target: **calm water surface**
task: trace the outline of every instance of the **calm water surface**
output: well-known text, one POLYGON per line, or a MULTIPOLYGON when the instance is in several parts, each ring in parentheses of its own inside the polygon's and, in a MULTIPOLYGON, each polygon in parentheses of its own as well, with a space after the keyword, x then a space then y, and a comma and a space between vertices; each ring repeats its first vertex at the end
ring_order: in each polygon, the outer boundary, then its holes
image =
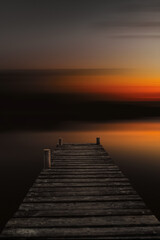
POLYGON ((1 133, 0 136, 1 141, 0 160, 0 183, 1 187, 0 210, 0 227, 2 228, 7 220, 11 217, 18 207, 28 190, 31 186, 41 170, 43 166, 43 148, 50 147, 54 148, 59 137, 63 138, 65 143, 73 142, 76 143, 94 143, 97 136, 101 137, 101 142, 103 146, 123 172, 130 180, 134 187, 143 198, 148 206, 159 219, 160 217, 160 136, 160 121, 140 121, 138 122, 108 123, 99 124, 87 123, 64 123, 63 130, 47 132, 19 132, 1 133))

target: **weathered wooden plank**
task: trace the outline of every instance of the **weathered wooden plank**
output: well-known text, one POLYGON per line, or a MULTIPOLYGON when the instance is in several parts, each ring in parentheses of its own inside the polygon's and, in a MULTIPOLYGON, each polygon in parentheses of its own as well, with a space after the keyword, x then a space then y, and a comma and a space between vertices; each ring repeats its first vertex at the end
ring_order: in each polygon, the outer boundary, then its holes
POLYGON ((83 202, 100 201, 116 201, 137 200, 143 200, 137 195, 122 195, 98 196, 68 196, 59 197, 41 196, 41 194, 37 195, 39 196, 32 196, 34 197, 28 195, 25 198, 23 202, 83 202))
POLYGON ((117 176, 109 174, 105 175, 107 174, 103 175, 105 174, 101 175, 103 174, 97 176, 97 174, 95 175, 96 174, 92 175, 94 174, 90 175, 92 174, 88 175, 82 175, 78 174, 80 175, 39 175, 38 179, 58 179, 56 180, 61 179, 69 179, 67 180, 74 179, 91 179, 91 180, 96 178, 97 179, 103 179, 108 178, 113 179, 113 180, 117 178, 122 179, 124 179, 124 176, 122 175, 117 175, 119 174, 115 175, 117 176))
POLYGON ((117 170, 108 170, 104 169, 100 170, 102 169, 97 170, 99 169, 95 170, 81 170, 77 169, 73 170, 74 169, 70 170, 69 169, 67 170, 58 170, 60 171, 53 170, 52 172, 46 171, 41 172, 42 175, 50 174, 50 173, 54 175, 69 174, 69 175, 82 174, 80 175, 84 174, 82 175, 89 174, 107 174, 105 175, 110 174, 121 174, 121 171, 117 170))
POLYGON ((94 156, 95 155, 103 155, 107 156, 106 155, 108 156, 108 153, 106 151, 102 150, 75 150, 77 151, 69 150, 62 150, 64 151, 60 150, 56 150, 55 152, 54 150, 54 156, 59 156, 64 155, 68 156, 66 155, 76 155, 74 156, 80 155, 84 156, 85 154, 85 156, 90 155, 94 156))
POLYGON ((63 149, 61 150, 71 148, 72 149, 77 148, 81 148, 83 149, 88 148, 92 148, 90 149, 95 148, 99 149, 104 147, 100 144, 101 145, 93 144, 87 144, 89 143, 85 144, 73 144, 65 143, 67 144, 63 144, 62 146, 57 145, 56 148, 57 149, 63 149))
POLYGON ((34 183, 33 187, 44 187, 42 188, 48 187, 46 188, 51 187, 61 187, 59 188, 64 187, 109 187, 107 186, 111 187, 120 186, 120 187, 125 186, 130 186, 132 185, 128 182, 112 182, 104 183, 106 182, 102 183, 101 182, 99 183, 90 183, 92 182, 86 183, 55 183, 49 182, 51 183, 34 183))
POLYGON ((67 154, 68 153, 84 152, 87 152, 85 153, 89 152, 93 154, 94 153, 100 153, 98 152, 102 153, 101 152, 105 153, 109 154, 108 153, 104 148, 100 148, 92 147, 93 148, 83 147, 84 148, 80 147, 76 147, 74 148, 67 148, 59 149, 61 148, 57 148, 52 152, 56 155, 61 154, 63 152, 67 154))
MULTIPOLYGON (((93 182, 104 182, 107 177, 108 176, 101 177, 95 178, 97 177, 91 176, 92 177, 88 176, 87 178, 85 177, 80 176, 74 177, 76 176, 71 177, 67 176, 63 177, 55 176, 49 176, 43 175, 45 176, 39 176, 38 180, 47 180, 51 182, 71 182, 72 179, 74 180, 72 182, 84 182, 86 179, 86 182, 92 182, 93 179, 93 182), (95 180, 97 179, 97 181, 95 180)), ((119 178, 119 181, 123 181, 124 177, 109 177, 110 180, 108 181, 112 181, 112 182, 119 178)))
POLYGON ((67 159, 63 160, 65 159, 61 160, 62 159, 58 160, 53 159, 52 164, 53 168, 54 166, 58 166, 59 165, 60 166, 65 164, 66 166, 69 165, 75 165, 73 166, 78 165, 76 166, 81 165, 85 165, 83 164, 93 166, 101 164, 112 165, 112 166, 114 165, 112 161, 112 160, 88 160, 82 161, 84 160, 65 160, 67 159))
POLYGON ((83 155, 82 156, 76 155, 71 156, 64 154, 63 156, 56 154, 58 155, 54 155, 54 159, 59 159, 57 158, 62 159, 60 158, 64 159, 63 158, 70 159, 74 158, 72 159, 110 159, 110 156, 106 155, 108 154, 98 155, 100 154, 88 155, 89 156, 83 155))
POLYGON ((106 151, 102 148, 68 148, 68 149, 66 148, 64 149, 56 149, 52 152, 56 155, 58 155, 62 153, 63 152, 64 154, 73 153, 73 154, 78 152, 79 153, 83 153, 81 152, 94 154, 101 153, 105 153, 106 155, 106 152, 108 156, 109 155, 107 151, 106 151))
POLYGON ((101 172, 116 173, 121 173, 121 171, 117 168, 118 169, 110 168, 112 169, 108 168, 103 167, 99 168, 89 168, 91 169, 87 168, 86 169, 84 168, 65 168, 67 169, 57 168, 47 169, 41 172, 43 173, 47 173, 45 172, 53 174, 57 172, 59 173, 60 172, 71 172, 75 171, 84 173, 89 172, 99 172, 97 173, 101 172))
POLYGON ((93 163, 97 161, 98 162, 99 160, 100 164, 102 162, 106 162, 108 164, 114 164, 113 160, 109 157, 111 156, 94 156, 96 157, 92 156, 86 156, 88 157, 82 156, 74 156, 76 157, 64 156, 65 157, 60 156, 56 155, 58 156, 53 156, 53 160, 59 162, 63 160, 63 161, 66 160, 64 161, 69 161, 73 162, 74 161, 84 163, 88 161, 88 162, 92 162, 93 163), (86 161, 81 161, 84 160, 86 161))
POLYGON ((52 174, 52 173, 54 174, 55 172, 59 172, 63 171, 61 172, 67 171, 65 172, 70 171, 75 171, 88 172, 86 171, 91 172, 89 171, 93 172, 91 171, 95 172, 93 171, 97 172, 95 171, 99 172, 104 171, 111 173, 109 172, 113 173, 111 172, 115 173, 114 172, 118 173, 116 172, 122 172, 117 168, 109 168, 105 167, 97 168, 77 168, 79 167, 75 168, 77 167, 73 168, 68 168, 64 169, 60 168, 54 168, 54 167, 50 169, 45 169, 41 172, 43 173, 47 172, 48 174, 48 172, 52 174))
POLYGON ((69 148, 74 149, 103 149, 103 146, 101 145, 94 144, 90 144, 86 143, 88 144, 64 144, 61 146, 57 145, 56 149, 63 149, 61 150, 67 149, 71 149, 69 148))
POLYGON ((152 215, 145 216, 141 215, 143 216, 120 216, 122 217, 116 216, 104 216, 88 217, 76 218, 78 217, 72 218, 74 217, 62 218, 13 218, 9 221, 6 227, 11 228, 15 227, 20 228, 41 228, 50 227, 91 227, 89 226, 95 227, 99 226, 103 227, 107 227, 111 226, 115 227, 116 226, 127 226, 125 227, 132 226, 152 226, 159 225, 159 223, 157 219, 152 215))
POLYGON ((95 155, 91 156, 93 155, 89 156, 90 155, 86 156, 87 155, 81 156, 69 156, 65 155, 61 156, 59 155, 55 155, 54 158, 56 160, 109 160, 110 158, 110 157, 106 155, 101 155, 103 156, 99 155, 95 155))
POLYGON ((98 149, 92 150, 94 149, 82 150, 74 150, 70 149, 72 150, 58 150, 58 152, 54 151, 53 154, 53 156, 64 156, 68 157, 73 155, 74 156, 77 158, 78 156, 82 157, 82 158, 86 156, 87 157, 95 157, 93 156, 98 157, 104 156, 108 159, 110 159, 111 158, 108 153, 108 151, 107 153, 104 149, 96 150, 98 149))
POLYGON ((139 226, 139 227, 99 227, 71 228, 8 228, 4 229, 3 234, 3 236, 11 236, 11 235, 15 237, 51 237, 56 239, 58 237, 83 237, 102 236, 100 237, 109 236, 118 236, 116 237, 123 236, 145 236, 152 235, 154 236, 158 234, 160 237, 160 227, 156 226, 148 227, 150 226, 142 226, 144 227, 139 226))
POLYGON ((47 191, 50 192, 54 192, 56 194, 58 192, 64 192, 66 195, 66 192, 75 192, 76 195, 76 192, 89 192, 87 193, 94 192, 100 192, 104 194, 110 193, 123 193, 127 192, 127 190, 133 191, 134 192, 133 188, 129 186, 115 187, 93 187, 89 186, 91 187, 60 187, 62 188, 56 187, 32 187, 30 190, 30 192, 36 192, 36 191, 40 192, 44 191, 43 192, 47 191))
POLYGON ((54 197, 59 196, 98 196, 115 195, 129 195, 138 194, 132 189, 123 188, 119 189, 115 188, 108 189, 101 191, 103 190, 93 190, 69 191, 53 191, 53 188, 33 188, 35 189, 30 189, 27 195, 28 196, 39 196, 40 193, 42 197, 43 196, 49 197, 56 196, 54 197))
MULTIPOLYGON (((144 235, 146 236, 142 235, 144 236, 122 236, 118 237, 112 236, 114 237, 108 236, 110 237, 106 236, 104 237, 98 236, 94 237, 94 236, 89 237, 85 236, 86 237, 80 236, 76 236, 76 239, 91 240, 105 240, 103 239, 108 240, 147 240, 160 239, 160 237, 159 236, 155 236, 151 235, 153 236, 146 235, 148 236, 144 235)), ((55 238, 51 237, 46 237, 45 236, 45 240, 50 240, 54 239, 65 240, 69 238, 67 237, 68 238, 64 237, 57 237, 55 238)), ((30 239, 34 240, 41 239, 38 237, 39 238, 35 237, 29 238, 27 237, 18 237, 18 240, 26 240, 30 239)), ((8 236, 4 238, 4 236, 1 238, 6 239, 13 239, 12 237, 8 237, 8 236)), ((69 237, 70 240, 75 240, 75 237, 69 237)), ((44 238, 40 238, 42 239, 44 239, 44 238)))
POLYGON ((141 215, 150 215, 152 214, 150 210, 148 209, 127 209, 123 208, 125 209, 87 209, 87 212, 86 209, 72 209, 72 211, 71 211, 67 209, 62 209, 64 210, 59 209, 51 210, 53 209, 47 210, 20 210, 16 212, 14 216, 17 217, 73 217, 78 216, 76 217, 91 216, 119 216, 119 217, 123 216, 127 216, 134 215, 134 216, 141 215))
POLYGON ((107 161, 105 162, 110 163, 110 160, 112 164, 113 162, 113 161, 110 156, 97 156, 99 155, 95 156, 96 155, 90 156, 65 156, 67 155, 61 156, 57 155, 53 155, 53 159, 58 161, 59 159, 59 161, 63 159, 63 160, 67 160, 69 161, 74 160, 79 161, 84 160, 88 161, 87 160, 91 161, 89 160, 96 160, 107 161))
POLYGON ((93 166, 97 164, 97 165, 99 164, 103 164, 107 163, 108 165, 111 164, 112 164, 112 166, 114 165, 113 161, 110 159, 88 159, 90 158, 86 159, 80 159, 70 158, 72 159, 66 158, 56 158, 58 159, 53 159, 52 161, 52 165, 65 164, 65 165, 68 164, 74 164, 79 165, 86 164, 91 166, 91 165, 93 166))
POLYGON ((63 203, 59 202, 59 203, 22 203, 19 209, 22 210, 53 210, 58 208, 59 209, 71 209, 69 210, 76 209, 112 209, 117 209, 117 208, 121 209, 126 208, 124 209, 132 208, 136 208, 134 209, 141 208, 139 209, 146 208, 145 204, 141 201, 134 201, 126 200, 128 201, 110 202, 109 201, 103 202, 85 202, 77 202, 71 203, 73 202, 63 203))
POLYGON ((102 179, 103 177, 103 179, 108 178, 112 179, 119 178, 123 178, 124 180, 125 176, 123 174, 119 173, 115 174, 114 172, 114 174, 104 173, 88 173, 80 174, 82 173, 73 174, 75 173, 71 174, 66 173, 64 174, 58 173, 56 174, 41 174, 39 175, 39 179, 55 179, 62 178, 60 179, 66 178, 71 179, 69 178, 78 179, 84 178, 87 179, 87 178, 90 179, 97 178, 98 180, 98 178, 102 179))
POLYGON ((50 170, 55 169, 55 168, 58 169, 99 169, 103 168, 111 170, 116 169, 120 169, 116 166, 112 165, 113 166, 108 166, 105 164, 98 165, 98 164, 91 165, 90 163, 90 165, 84 164, 67 164, 66 162, 65 166, 63 163, 63 165, 59 163, 58 164, 54 163, 54 167, 51 167, 50 170))
POLYGON ((74 151, 79 150, 104 150, 104 149, 101 144, 101 147, 100 145, 88 146, 87 145, 81 146, 66 146, 62 145, 64 146, 57 146, 54 151, 57 150, 63 150, 61 151, 67 150, 65 151, 69 150, 67 151, 74 150, 72 151, 76 150, 74 151))
POLYGON ((59 146, 58 144, 57 147, 63 147, 61 148, 66 147, 74 146, 72 147, 76 146, 75 147, 79 146, 83 146, 86 147, 86 146, 90 147, 95 146, 99 147, 103 145, 99 144, 101 145, 97 145, 96 143, 63 143, 63 145, 59 146))
POLYGON ((72 161, 66 161, 68 160, 63 161, 59 160, 56 160, 52 159, 54 160, 54 164, 58 166, 58 165, 63 166, 65 167, 69 165, 69 166, 73 166, 77 165, 78 166, 83 166, 81 167, 86 166, 92 167, 96 166, 94 167, 98 166, 96 167, 100 166, 113 167, 117 167, 113 162, 109 162, 105 160, 96 161, 94 160, 88 160, 89 163, 82 161, 76 161, 75 163, 72 161))
POLYGON ((51 182, 56 183, 100 183, 117 182, 128 182, 130 181, 126 178, 90 178, 92 179, 88 178, 60 178, 56 179, 58 178, 37 178, 35 182, 36 183, 53 183, 51 182))
POLYGON ((69 150, 62 150, 64 151, 60 150, 56 150, 54 151, 54 155, 66 155, 70 154, 73 155, 71 154, 76 155, 81 154, 86 155, 90 154, 92 155, 103 154, 108 155, 108 153, 103 149, 95 149, 97 150, 92 149, 94 150, 90 149, 80 150, 76 149, 76 150, 71 149, 69 150))
POLYGON ((78 148, 85 149, 104 149, 102 145, 98 145, 96 144, 92 145, 84 144, 79 145, 77 144, 73 145, 69 144, 64 144, 60 146, 58 144, 54 150, 67 150, 71 148, 72 149, 80 149, 78 148))
POLYGON ((64 163, 57 163, 59 164, 54 163, 54 167, 52 167, 49 169, 47 170, 51 170, 55 169, 55 165, 57 169, 76 169, 74 168, 83 169, 100 169, 98 168, 102 169, 100 168, 113 169, 119 169, 118 167, 113 164, 111 166, 111 164, 109 165, 108 163, 108 165, 104 163, 105 164, 86 164, 84 163, 80 164, 74 163, 76 164, 71 163, 73 164, 67 164, 66 161, 64 166, 64 163))
MULTIPOLYGON (((151 240, 160 239, 160 237, 158 236, 145 235, 141 236, 117 236, 119 237, 115 236, 111 237, 112 236, 103 236, 105 237, 97 236, 96 237, 94 236, 89 237, 85 236, 86 237, 80 236, 76 236, 76 239, 91 240, 151 240)), ((45 237, 45 239, 46 240, 54 240, 52 239, 67 240, 65 239, 75 240, 75 237, 55 237, 57 238, 49 237, 45 237)), ((44 238, 34 237, 29 238, 27 237, 18 237, 18 240, 26 240, 30 239, 35 240, 40 239, 44 239, 44 238)), ((6 239, 13 239, 12 237, 8 237, 8 236, 4 238, 4 236, 1 238, 6 239)))
POLYGON ((73 178, 71 177, 75 178, 73 177, 78 178, 88 178, 92 177, 96 178, 94 177, 99 178, 100 176, 100 178, 104 177, 103 178, 109 177, 107 178, 114 178, 123 177, 124 179, 124 175, 121 173, 84 173, 86 174, 79 173, 75 174, 77 173, 68 173, 62 174, 64 173, 60 174, 62 173, 54 173, 53 175, 49 173, 45 172, 46 173, 42 173, 38 176, 40 177, 44 177, 42 176, 49 178, 54 178, 59 177, 63 178, 67 177, 70 178, 68 177, 73 178))
POLYGON ((98 152, 92 153, 94 152, 89 152, 89 151, 85 153, 85 152, 78 151, 80 152, 65 153, 62 151, 63 152, 54 155, 55 159, 57 157, 65 156, 66 157, 75 157, 73 156, 78 157, 76 156, 80 157, 83 156, 81 157, 86 156, 84 157, 92 156, 90 157, 94 156, 92 157, 99 156, 97 157, 101 156, 99 157, 104 156, 108 156, 108 154, 104 152, 98 152))
POLYGON ((106 176, 107 177, 108 175, 117 176, 115 175, 119 176, 123 176, 124 178, 124 175, 122 175, 121 171, 106 171, 108 170, 100 171, 85 171, 74 170, 70 171, 56 171, 50 174, 49 172, 41 172, 41 176, 44 175, 46 176, 51 175, 55 176, 60 175, 78 175, 76 176, 83 175, 85 177, 87 175, 91 176, 95 175, 96 178, 98 174, 99 177, 101 174, 106 176))
POLYGON ((62 155, 58 154, 60 155, 54 155, 54 159, 57 160, 66 160, 64 159, 69 160, 69 159, 72 160, 82 160, 86 159, 84 160, 90 159, 88 160, 92 159, 101 160, 101 159, 110 160, 110 159, 107 155, 103 154, 99 154, 95 155, 94 153, 94 155, 88 154, 69 154, 71 155, 67 154, 69 155, 65 154, 60 154, 62 155))
MULTIPOLYGON (((108 160, 85 160, 86 161, 81 160, 83 161, 79 160, 74 161, 76 160, 65 160, 67 159, 63 160, 55 160, 55 158, 52 162, 52 168, 55 168, 55 166, 60 166, 65 164, 67 167, 67 165, 71 165, 71 164, 75 166, 76 164, 77 166, 80 165, 86 164, 92 166, 90 165, 94 166, 100 164, 105 164, 106 161, 108 162, 108 160)), ((109 163, 112 164, 112 162, 109 163)))
POLYGON ((101 146, 96 145, 92 146, 66 146, 58 147, 58 145, 54 151, 59 151, 57 150, 64 151, 86 151, 84 150, 89 151, 87 150, 91 151, 95 150, 98 151, 102 151, 105 149, 101 146))
POLYGON ((101 145, 91 145, 93 146, 89 145, 91 146, 87 145, 78 145, 80 146, 76 145, 78 146, 74 145, 76 146, 71 145, 73 146, 66 145, 66 146, 64 145, 62 146, 55 146, 57 147, 53 150, 55 151, 62 150, 60 151, 65 151, 69 150, 67 151, 74 150, 83 150, 81 151, 86 150, 96 150, 101 151, 99 150, 104 150, 103 146, 101 145))
POLYGON ((65 182, 61 183, 57 183, 53 182, 46 183, 40 182, 42 183, 34 183, 33 187, 91 187, 89 186, 96 187, 105 187, 106 185, 106 187, 110 186, 108 187, 121 186, 130 186, 132 185, 128 182, 107 182, 109 183, 103 182, 104 183, 100 182, 98 183, 95 182, 91 183, 93 182, 84 183, 86 182, 80 183, 68 183, 70 182, 64 183, 65 182))

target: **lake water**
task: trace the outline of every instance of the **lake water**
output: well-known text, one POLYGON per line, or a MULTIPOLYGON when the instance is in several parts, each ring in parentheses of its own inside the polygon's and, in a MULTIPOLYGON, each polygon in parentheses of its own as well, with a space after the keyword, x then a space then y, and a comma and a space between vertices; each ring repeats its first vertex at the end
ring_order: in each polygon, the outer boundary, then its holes
POLYGON ((63 138, 65 143, 73 142, 74 143, 94 143, 97 137, 101 137, 101 143, 112 158, 124 173, 130 180, 133 186, 142 197, 148 206, 159 219, 160 217, 160 136, 160 121, 150 121, 125 122, 113 123, 74 123, 70 122, 63 124, 63 130, 46 132, 9 132, 0 134, 1 143, 0 158, 0 181, 1 187, 0 210, 0 227, 2 228, 7 220, 10 218, 17 209, 19 205, 36 178, 43 167, 43 148, 50 147, 54 148, 57 142, 59 137, 63 138))

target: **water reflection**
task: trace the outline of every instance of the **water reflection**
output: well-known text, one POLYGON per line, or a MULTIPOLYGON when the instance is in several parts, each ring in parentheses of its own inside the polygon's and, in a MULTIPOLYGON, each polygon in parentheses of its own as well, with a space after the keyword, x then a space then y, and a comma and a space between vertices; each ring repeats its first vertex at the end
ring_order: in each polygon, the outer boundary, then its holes
POLYGON ((97 136, 101 136, 101 142, 115 162, 119 165, 121 169, 131 181, 133 185, 139 193, 144 199, 147 204, 154 212, 160 218, 160 205, 159 207, 160 197, 159 189, 160 181, 160 122, 156 121, 148 121, 144 122, 134 122, 112 123, 95 124, 91 123, 64 123, 64 131, 42 132, 13 132, 1 134, 0 169, 1 198, 0 209, 0 215, 1 227, 9 217, 15 212, 28 190, 39 173, 43 166, 43 155, 42 148, 55 147, 55 146, 59 137, 62 137, 66 143, 71 142, 91 142, 95 142, 97 136))

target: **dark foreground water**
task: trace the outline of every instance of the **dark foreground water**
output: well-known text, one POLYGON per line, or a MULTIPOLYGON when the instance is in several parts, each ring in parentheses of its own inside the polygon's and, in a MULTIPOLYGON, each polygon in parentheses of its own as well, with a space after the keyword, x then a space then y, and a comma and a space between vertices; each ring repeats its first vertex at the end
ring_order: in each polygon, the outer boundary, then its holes
POLYGON ((1 139, 0 150, 0 229, 2 229, 5 223, 13 214, 17 209, 19 205, 41 170, 43 166, 43 148, 50 147, 54 148, 59 137, 63 138, 65 143, 73 142, 75 143, 84 142, 94 143, 97 136, 101 137, 101 142, 103 146, 123 172, 130 180, 134 187, 143 198, 146 203, 156 216, 160 219, 160 121, 140 121, 138 122, 108 123, 99 124, 87 123, 64 123, 63 127, 63 131, 41 132, 18 132, 0 133, 0 141, 1 139))

